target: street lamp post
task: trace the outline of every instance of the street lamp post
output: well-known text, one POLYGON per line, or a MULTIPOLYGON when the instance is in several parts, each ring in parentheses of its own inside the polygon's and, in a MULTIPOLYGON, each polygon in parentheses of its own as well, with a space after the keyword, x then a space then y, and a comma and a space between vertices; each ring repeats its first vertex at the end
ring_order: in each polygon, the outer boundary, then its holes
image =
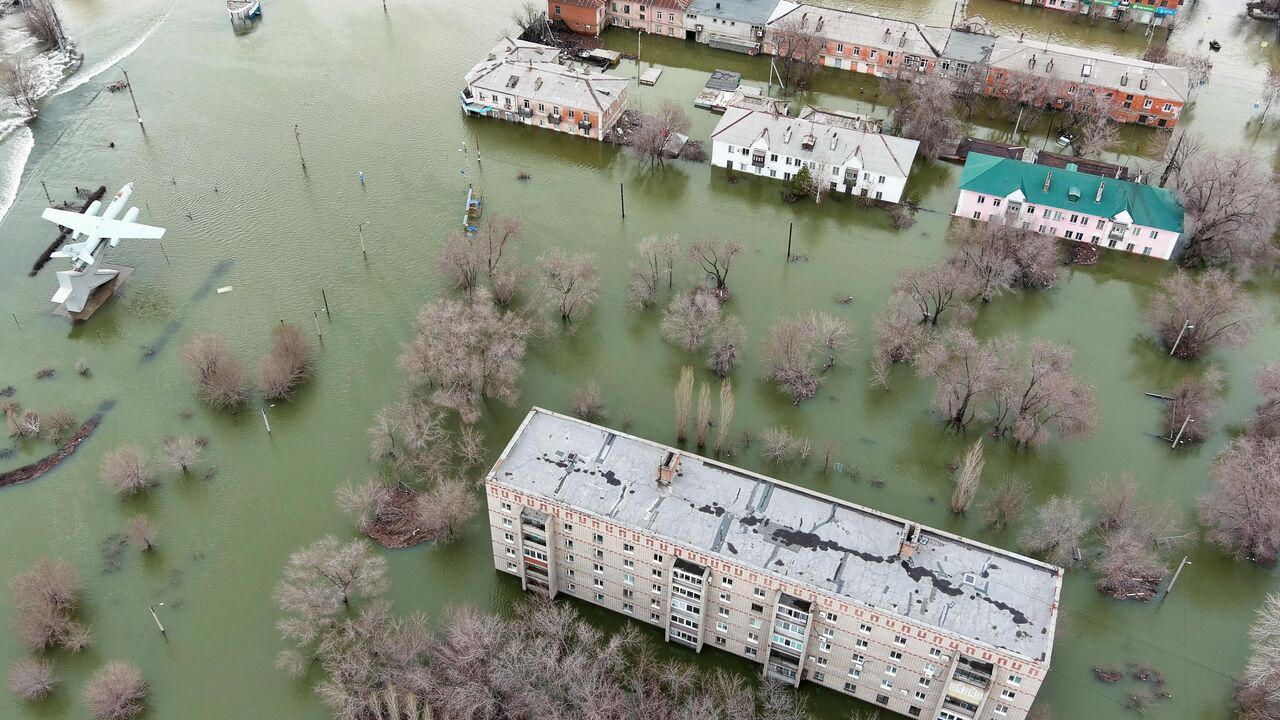
POLYGON ((150 613, 158 628, 163 635, 167 638, 167 633, 156 612, 156 608, 164 606, 163 602, 158 603, 150 606, 150 613))
POLYGON ((1186 428, 1189 423, 1195 423, 1191 415, 1187 415, 1171 445, 1172 449, 1177 447, 1186 428))
POLYGON ((363 235, 362 229, 364 224, 368 224, 372 221, 367 220, 358 224, 357 228, 359 235, 362 252, 363 256, 367 257, 363 235))
POLYGON ((1183 337, 1187 330, 1195 330, 1195 325, 1190 323, 1189 317, 1185 322, 1171 349, 1169 355, 1173 356, 1183 337))

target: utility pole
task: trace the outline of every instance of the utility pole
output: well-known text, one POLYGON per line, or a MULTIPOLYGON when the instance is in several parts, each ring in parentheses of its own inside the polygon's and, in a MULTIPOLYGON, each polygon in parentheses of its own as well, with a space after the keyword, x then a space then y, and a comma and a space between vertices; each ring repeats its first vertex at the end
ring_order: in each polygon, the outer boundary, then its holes
POLYGON ((299 154, 301 164, 305 175, 306 171, 306 165, 300 141, 300 131, 299 127, 296 123, 294 127, 295 140, 299 154))
POLYGON ((323 335, 322 335, 318 321, 318 310, 313 312, 313 317, 318 337, 322 343, 323 340, 323 335))
POLYGON ((1020 125, 1021 118, 1026 107, 1019 105, 1019 113, 1016 120, 1014 129, 1012 133, 1016 136, 1018 132, 1020 125))
POLYGON ((1191 415, 1187 415, 1171 445, 1172 448, 1177 448, 1181 438, 1184 433, 1186 428, 1189 423, 1195 423, 1191 415))
POLYGON ((625 196, 624 183, 620 183, 621 217, 625 220, 625 196))
POLYGON ((1175 166, 1179 164, 1178 160, 1179 156, 1178 154, 1185 135, 1185 129, 1179 136, 1172 153, 1169 157, 1169 160, 1164 169, 1160 178, 1159 187, 1163 188, 1166 184, 1175 166))
POLYGON ((156 612, 156 607, 160 607, 165 604, 162 602, 150 606, 150 613, 162 635, 167 638, 167 633, 156 612))
POLYGON ((45 181, 41 180, 41 184, 47 199, 49 206, 53 205, 49 192, 45 183, 45 181))
POLYGON ((357 228, 359 235, 361 248, 363 256, 367 257, 363 235, 362 229, 364 224, 368 224, 372 221, 367 220, 358 224, 357 228))
MULTIPOLYGON (((261 415, 268 434, 271 435, 271 428, 266 414, 264 409, 260 408, 261 415)), ((283 325, 283 320, 281 320, 281 321, 283 325)))
POLYGON ((789 262, 792 256, 792 236, 794 223, 790 221, 788 232, 787 255, 787 261, 789 262))
POLYGON ((480 143, 477 132, 473 136, 477 160, 478 169, 482 173, 483 170, 482 165, 481 150, 480 143))
POLYGON ((1173 356, 1179 345, 1181 340, 1188 329, 1195 330, 1195 325, 1191 324, 1188 318, 1185 322, 1171 349, 1169 355, 1173 356))
POLYGON ((1183 570, 1184 566, 1190 564, 1188 557, 1184 555, 1170 583, 1161 599, 1162 600, 1170 594, 1176 583, 1180 574, 1183 570))
POLYGON ((327 301, 327 297, 323 288, 321 290, 325 310, 327 315, 331 320, 331 315, 328 302, 327 301))
POLYGON ((138 122, 140 127, 145 133, 145 127, 143 123, 129 77, 126 71, 122 67, 122 72, 124 76, 127 90, 128 89, 138 122))
POLYGON ((639 81, 640 71, 641 36, 641 30, 637 29, 637 42, 636 65, 635 69, 637 82, 639 81))

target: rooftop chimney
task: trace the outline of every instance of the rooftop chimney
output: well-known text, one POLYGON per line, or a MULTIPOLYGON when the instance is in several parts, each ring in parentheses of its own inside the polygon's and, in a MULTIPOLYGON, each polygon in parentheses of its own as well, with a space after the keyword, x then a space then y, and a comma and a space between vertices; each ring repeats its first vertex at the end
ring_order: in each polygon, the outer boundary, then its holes
POLYGON ((670 486, 674 480, 679 469, 681 458, 680 454, 674 451, 668 451, 665 455, 662 463, 658 469, 657 483, 661 486, 670 486))
POLYGON ((1044 193, 1049 191, 1052 179, 1052 171, 1047 172, 1043 188, 1044 193))
POLYGON ((1100 202, 1102 198, 1105 183, 1100 180, 1096 193, 1095 198, 1095 202, 1100 202))

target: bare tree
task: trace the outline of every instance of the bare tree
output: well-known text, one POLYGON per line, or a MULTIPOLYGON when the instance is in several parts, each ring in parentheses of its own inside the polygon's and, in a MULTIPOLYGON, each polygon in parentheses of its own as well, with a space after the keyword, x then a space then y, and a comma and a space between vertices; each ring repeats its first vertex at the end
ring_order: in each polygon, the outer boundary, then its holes
POLYGON ((632 305, 642 309, 656 306, 664 272, 666 273, 668 289, 673 285, 673 271, 678 252, 678 240, 674 235, 662 237, 650 236, 640 241, 638 248, 639 257, 631 261, 629 272, 628 299, 632 305))
POLYGON ((108 454, 104 458, 101 470, 101 476, 104 483, 117 494, 128 496, 147 491, 154 485, 154 474, 150 467, 147 457, 141 448, 131 445, 126 445, 108 454))
POLYGON ((282 579, 275 588, 274 595, 277 604, 286 615, 276 625, 284 638, 293 642, 296 647, 295 653, 321 651, 326 634, 332 630, 343 610, 350 607, 352 599, 377 599, 387 590, 386 560, 374 553, 367 542, 357 539, 343 546, 334 536, 328 536, 294 552, 290 557, 282 579))
POLYGON ((1095 391, 1071 372, 1073 351, 1042 339, 1034 339, 1025 362, 1009 366, 997 382, 992 399, 995 405, 993 435, 1009 434, 1021 446, 1039 446, 1048 441, 1052 429, 1065 439, 1078 439, 1090 436, 1098 426, 1095 391))
POLYGON ((21 54, 16 54, 0 64, 0 85, 13 102, 20 114, 32 118, 36 113, 39 89, 34 66, 30 58, 21 54))
POLYGON ((43 47, 50 48, 61 43, 63 36, 60 19, 52 0, 26 0, 22 3, 27 29, 43 47))
POLYGON ((469 302, 441 298, 422 307, 415 324, 415 335, 402 354, 399 361, 411 384, 427 394, 436 405, 456 411, 465 423, 473 423, 481 416, 484 400, 495 399, 513 405, 519 396, 518 382, 522 374, 527 340, 533 330, 533 322, 517 312, 496 308, 487 291, 479 291, 469 302))
POLYGON ((674 102, 663 99, 655 113, 651 114, 638 110, 639 126, 629 139, 631 151, 640 161, 642 165, 656 167, 664 164, 667 156, 667 149, 673 138, 680 135, 688 135, 691 125, 691 120, 683 108, 674 102))
POLYGON ((125 661, 111 661, 94 674, 85 688, 83 698, 93 720, 129 720, 141 714, 145 708, 145 702, 150 688, 140 671, 125 661))
POLYGON ((712 331, 709 338, 707 366, 717 377, 727 378, 735 368, 746 340, 746 328, 736 316, 726 316, 712 331))
POLYGON ((787 463, 796 460, 806 462, 812 451, 811 443, 808 438, 793 435, 784 428, 778 427, 767 428, 761 435, 762 447, 762 454, 765 460, 777 464, 787 463))
POLYGON ((688 292, 675 295, 664 313, 661 325, 661 330, 664 338, 688 352, 700 350, 705 345, 708 335, 716 325, 720 318, 721 304, 710 290, 698 287, 688 292))
POLYGON ((1046 73, 1028 72, 1030 73, 1012 73, 997 86, 996 94, 1007 118, 1016 121, 1016 128, 1021 129, 1033 125, 1041 116, 1045 110, 1052 106, 1060 95, 1061 82, 1056 76, 1046 73))
POLYGON ((1020 518, 1028 503, 1030 495, 1029 484, 1024 480, 1015 476, 1008 476, 998 486, 985 507, 981 521, 982 527, 993 527, 997 529, 1003 529, 1020 518))
POLYGON ((742 244, 736 240, 699 239, 690 246, 689 257, 700 266, 709 280, 714 279, 715 289, 718 295, 723 296, 727 290, 727 277, 736 258, 741 252, 743 248, 742 244))
POLYGON ((1260 401, 1255 410, 1255 415, 1247 424, 1247 432, 1255 437, 1280 438, 1280 362, 1265 365, 1258 373, 1255 379, 1255 385, 1260 397, 1260 401))
POLYGON ((585 315, 598 297, 598 280, 595 262, 593 256, 586 254, 571 255, 558 248, 553 248, 538 258, 537 267, 540 289, 547 302, 555 308, 563 322, 570 322, 575 312, 585 315))
POLYGON ((825 313, 814 312, 777 322, 772 327, 764 343, 763 352, 768 371, 768 376, 778 388, 790 396, 795 405, 815 395, 820 384, 820 374, 831 368, 845 353, 853 350, 855 345, 851 325, 846 321, 825 313))
POLYGON ((157 531, 149 516, 142 514, 133 517, 128 520, 128 535, 131 541, 137 546, 140 551, 146 552, 154 549, 157 531))
POLYGON ((1096 585, 1098 590, 1115 598, 1143 601, 1153 598, 1167 571, 1167 567, 1154 548, 1144 542, 1138 533, 1128 527, 1104 536, 1102 554, 1095 565, 1096 585))
POLYGON ((1006 336, 981 342, 966 328, 952 326, 937 334, 917 355, 915 365, 918 375, 937 379, 932 405, 945 417, 948 426, 961 431, 983 414, 983 405, 995 397, 1014 360, 1020 341, 1014 336, 1006 336))
POLYGON ((964 514, 970 509, 980 487, 985 461, 983 455, 983 441, 980 436, 969 448, 965 453, 953 477, 953 491, 951 501, 951 509, 953 513, 964 514))
POLYGON ((1161 130, 1159 134, 1157 147, 1161 148, 1159 187, 1165 187, 1170 177, 1180 173, 1190 159, 1198 155, 1204 148, 1204 139, 1201 135, 1184 130, 1178 134, 1177 142, 1173 141, 1172 130, 1161 130))
POLYGON ((1180 271, 1161 282, 1159 290, 1152 297, 1144 316, 1154 328, 1163 346, 1179 358, 1194 358, 1215 347, 1241 347, 1251 339, 1255 324, 1255 306, 1238 282, 1223 270, 1211 269, 1197 276, 1180 271))
POLYGON ((872 320, 876 339, 871 361, 872 387, 879 386, 887 390, 890 383, 890 372, 895 363, 913 363, 918 352, 925 344, 931 326, 920 322, 918 311, 914 303, 906 294, 892 294, 872 320))
POLYGON ((215 409, 236 409, 243 403, 247 395, 241 363, 231 352, 223 336, 209 334, 196 335, 182 350, 182 361, 189 371, 201 400, 215 409))
POLYGON ((1064 497, 1054 497, 1036 509, 1035 520, 1020 535, 1019 544, 1026 551, 1043 556, 1048 562, 1068 569, 1078 563, 1077 555, 1081 540, 1089 526, 1083 517, 1080 501, 1064 497))
POLYGON ((25 702, 33 703, 44 700, 54 692, 59 684, 53 663, 47 660, 34 658, 28 658, 16 662, 10 669, 7 680, 10 692, 25 702))
POLYGON ((1259 162, 1250 149, 1204 150, 1186 160, 1175 176, 1175 192, 1185 212, 1183 237, 1186 243, 1181 256, 1182 264, 1188 266, 1224 265, 1246 272, 1255 267, 1268 268, 1274 265, 1277 251, 1271 240, 1280 224, 1280 192, 1269 169, 1259 162))
POLYGON ((1200 520, 1208 528, 1207 539, 1216 543, 1237 559, 1247 559, 1260 564, 1275 564, 1280 548, 1280 440, 1245 435, 1239 438, 1215 460, 1211 474, 1215 489, 1200 501, 1200 520))
POLYGON ((161 458, 163 463, 172 470, 184 475, 189 474, 194 468, 204 447, 204 441, 200 438, 188 436, 176 436, 170 435, 164 437, 161 442, 161 458))
POLYGON ((598 385, 593 381, 575 391, 571 400, 572 413, 577 417, 588 422, 599 422, 606 418, 605 404, 598 385))
POLYGON ((974 284, 970 275, 955 264, 945 261, 932 265, 908 269, 899 274, 892 287, 892 292, 901 294, 911 300, 919 310, 919 322, 937 325, 944 313, 974 293, 974 284))
POLYGON ((769 31, 773 48, 774 61, 785 93, 790 94, 807 86, 808 81, 820 66, 822 52, 827 40, 819 34, 817 21, 810 23, 802 9, 797 9, 771 25, 769 31))
POLYGON ((473 236, 460 232, 453 233, 445 241, 436 255, 436 267, 441 276, 452 285, 472 298, 477 289, 487 284, 495 300, 504 307, 509 304, 519 280, 519 272, 509 267, 509 259, 523 239, 523 223, 518 217, 493 215, 485 218, 473 236))
POLYGON ((516 37, 522 37, 538 26, 546 22, 545 13, 546 7, 531 0, 525 0, 512 14, 511 18, 517 29, 516 37))
POLYGON ((688 423, 691 409, 691 405, 694 382, 694 372, 692 366, 686 366, 681 369, 681 374, 674 391, 675 413, 677 441, 684 442, 687 438, 688 423))
POLYGON ((309 376, 313 352, 312 347, 296 324, 281 324, 274 327, 272 333, 272 348, 258 365, 258 386, 264 397, 270 401, 286 400, 290 398, 298 386, 309 376))
POLYGON ((709 384, 704 382, 700 388, 697 407, 696 426, 697 433, 696 442, 698 448, 705 448, 712 422, 711 396, 709 384))
POLYGON ((13 434, 24 439, 29 439, 34 438, 40 435, 43 421, 42 417, 36 410, 30 409, 17 415, 16 430, 13 434))
POLYGON ((1237 717, 1241 720, 1277 720, 1280 716, 1280 593, 1267 594, 1249 631, 1250 643, 1250 653, 1240 677, 1236 692, 1237 717))
POLYGON ((76 418, 70 410, 65 408, 58 408, 44 417, 41 428, 44 437, 55 444, 61 445, 76 427, 76 418))
POLYGON ((719 397, 719 419, 717 435, 714 449, 717 456, 726 450, 726 442, 736 407, 736 403, 730 379, 726 378, 721 382, 719 397))
POLYGON ((1050 288, 1058 282, 1065 270, 1061 249, 1056 238, 1031 231, 1016 224, 999 222, 962 222, 955 236, 958 242, 952 262, 971 275, 973 282, 972 290, 984 304, 1005 291, 1015 288, 1050 288))
POLYGON ((1144 601, 1152 599, 1167 571, 1167 566, 1160 555, 1160 550, 1173 548, 1185 543, 1190 537, 1183 527, 1180 512, 1169 503, 1158 506, 1144 500, 1132 476, 1123 476, 1118 480, 1101 480, 1092 485, 1091 492, 1097 506, 1097 526, 1102 539, 1102 554, 1095 566, 1097 589, 1116 598, 1144 601))
POLYGON ((1118 139, 1119 126, 1113 117, 1117 104, 1117 99, 1106 95, 1101 89, 1090 89, 1085 93, 1077 92, 1069 107, 1073 123, 1078 135, 1072 145, 1073 151, 1076 155, 1084 157, 1097 157, 1118 139))
POLYGON ((907 67, 901 71, 906 74, 907 102, 898 108, 892 118, 895 134, 919 141, 919 153, 933 159, 954 152, 961 130, 961 125, 956 108, 956 87, 951 77, 941 71, 920 75, 907 67))
POLYGON ((78 573, 66 563, 45 558, 40 560, 28 571, 15 576, 10 584, 12 599, 14 629, 20 642, 29 650, 42 650, 57 646, 75 653, 90 645, 93 639, 88 627, 75 619, 75 613, 81 603, 82 591, 78 573))
POLYGON ((478 512, 479 504, 466 481, 458 479, 441 481, 416 499, 419 521, 431 537, 439 544, 447 544, 457 539, 470 520, 478 512))
POLYGON ((1202 376, 1190 376, 1182 379, 1173 389, 1170 401, 1165 404, 1163 414, 1163 429, 1166 436, 1171 440, 1181 434, 1180 443, 1200 443, 1212 433, 1210 421, 1220 413, 1222 408, 1221 394, 1223 390, 1225 375, 1216 363, 1208 367, 1202 376))

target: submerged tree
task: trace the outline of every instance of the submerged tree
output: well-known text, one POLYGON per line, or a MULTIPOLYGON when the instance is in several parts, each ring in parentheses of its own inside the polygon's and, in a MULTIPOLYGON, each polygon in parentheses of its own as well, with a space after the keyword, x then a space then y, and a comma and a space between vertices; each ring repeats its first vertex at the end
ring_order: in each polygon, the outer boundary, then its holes
POLYGON ((638 257, 632 260, 629 269, 628 299, 633 306, 643 309, 656 306, 665 272, 667 288, 672 287, 674 267, 679 250, 677 236, 648 236, 638 244, 638 257))
POLYGON ((962 514, 967 512, 975 499, 981 483, 983 470, 985 463, 983 455, 983 441, 980 436, 969 448, 965 453, 953 477, 953 491, 951 501, 951 509, 953 513, 962 514))
POLYGON ((194 468, 204 447, 204 441, 200 438, 188 436, 178 436, 168 435, 161 439, 161 458, 163 463, 172 470, 184 475, 189 474, 194 468))
POLYGON ((914 363, 918 353, 925 345, 931 326, 920 322, 917 310, 912 301, 905 294, 893 294, 872 320, 875 339, 871 362, 871 385, 889 389, 891 368, 895 363, 914 363))
POLYGON ((696 444, 698 448, 705 448, 712 422, 712 416, 711 394, 709 384, 704 382, 700 388, 697 407, 696 426, 697 433, 696 438, 696 444))
POLYGON ((1280 551, 1280 440, 1245 435, 1235 440, 1215 461, 1212 469, 1213 491, 1200 500, 1200 520, 1208 529, 1207 537, 1237 559, 1247 559, 1266 566, 1274 564, 1280 551))
POLYGON ((1177 357, 1187 359, 1197 357, 1215 347, 1241 347, 1251 339, 1255 324, 1255 306, 1241 286, 1224 270, 1210 269, 1197 276, 1180 271, 1161 282, 1159 291, 1154 294, 1144 316, 1154 328, 1161 343, 1177 357))
POLYGON ((18 639, 27 649, 36 651, 56 647, 75 652, 88 647, 93 639, 88 627, 74 618, 82 600, 82 588, 77 571, 65 563, 45 558, 40 560, 28 571, 15 576, 10 584, 13 613, 13 625, 18 639))
POLYGON ((23 11, 26 27, 43 47, 48 48, 61 44, 64 35, 56 8, 52 0, 25 0, 21 3, 23 11))
POLYGON ((157 531, 149 516, 145 514, 140 514, 129 519, 127 527, 130 541, 134 543, 140 551, 146 552, 154 549, 157 531))
POLYGON ((776 67, 785 93, 789 94, 805 87, 809 79, 820 68, 821 56, 827 41, 818 31, 818 21, 808 22, 807 14, 801 9, 796 9, 775 22, 771 22, 769 31, 776 67))
POLYGON ((937 334, 919 353, 915 362, 917 373, 923 377, 933 377, 937 381, 932 404, 945 417, 948 427, 961 431, 983 414, 983 406, 997 396, 1013 364, 1020 343, 1014 335, 979 341, 968 328, 951 326, 937 334))
POLYGON ((517 216, 487 216, 472 236, 459 231, 449 235, 436 255, 436 269, 445 280, 472 298, 479 288, 487 286, 496 302, 504 306, 510 304, 519 281, 519 271, 510 267, 510 259, 523 239, 523 223, 517 216))
POLYGON ((1102 540, 1102 554, 1095 564, 1096 588, 1116 598, 1144 601, 1152 599, 1167 571, 1167 565, 1159 552, 1183 545, 1190 537, 1183 527, 1179 512, 1169 503, 1158 505, 1145 500, 1132 476, 1125 475, 1117 480, 1104 480, 1094 483, 1090 490, 1097 507, 1096 525, 1102 540))
POLYGON ((127 445, 105 455, 101 470, 101 476, 104 483, 117 494, 128 496, 149 490, 154 485, 154 474, 144 452, 137 446, 127 445))
POLYGON ((522 374, 527 340, 533 330, 533 322, 517 312, 496 307, 487 291, 480 291, 469 302, 440 298, 422 308, 415 324, 415 335, 402 354, 399 361, 411 384, 428 396, 436 405, 456 411, 465 423, 473 423, 481 417, 483 401, 493 399, 513 405, 519 396, 518 382, 522 374))
POLYGON ((715 288, 721 295, 726 291, 728 275, 737 257, 741 252, 743 248, 742 244, 736 240, 699 239, 690 246, 689 258, 699 265, 709 280, 713 280, 715 288))
POLYGON ((313 350, 311 344, 307 341, 300 328, 294 324, 281 324, 274 327, 272 333, 272 348, 260 362, 258 368, 258 386, 265 399, 272 401, 286 400, 290 398, 296 389, 309 376, 313 350))
POLYGON ((1077 554, 1088 525, 1084 518, 1079 500, 1058 496, 1051 499, 1036 509, 1034 522, 1023 531, 1018 544, 1025 550, 1043 557, 1052 564, 1068 568, 1078 563, 1077 554))
POLYGON ((13 102, 20 114, 29 117, 35 115, 39 92, 39 86, 33 62, 30 57, 17 53, 0 64, 0 86, 13 102))
POLYGON ((1022 479, 1015 476, 1008 476, 997 487, 985 507, 981 522, 982 527, 993 527, 997 529, 1003 529, 1021 516, 1028 503, 1030 495, 1029 483, 1022 479))
POLYGON ((714 451, 718 455, 725 451, 729 431, 736 408, 736 403, 730 379, 722 379, 719 395, 719 420, 717 434, 714 451))
POLYGON ((691 352, 702 349, 710 333, 720 320, 721 304, 712 291, 699 287, 688 292, 675 295, 664 313, 661 325, 661 332, 668 341, 679 346, 686 351, 691 352))
POLYGON ((1183 379, 1174 387, 1169 401, 1165 404, 1163 412, 1163 433, 1171 440, 1180 436, 1180 443, 1197 444, 1208 438, 1212 431, 1210 421, 1219 414, 1222 408, 1221 394, 1223 390, 1225 376, 1220 367, 1215 364, 1209 366, 1202 376, 1190 376, 1183 379))
POLYGON ((957 245, 952 261, 970 275, 973 282, 972 292, 984 303, 1008 290, 1017 288, 1042 289, 1051 287, 1058 282, 1064 271, 1061 247, 1053 236, 1037 233, 1012 223, 992 222, 963 222, 956 233, 957 245))
POLYGON ((974 294, 974 285, 971 275, 955 264, 946 261, 932 265, 908 269, 899 274, 892 287, 892 292, 909 298, 919 311, 919 322, 937 325, 942 316, 954 306, 963 305, 965 298, 974 294))
POLYGON ((675 415, 677 442, 683 442, 687 439, 688 423, 690 414, 694 381, 694 372, 692 367, 686 366, 681 369, 681 374, 674 391, 675 415))
POLYGON ((709 336, 707 366, 717 377, 727 378, 735 368, 746 340, 746 328, 736 316, 726 316, 714 329, 709 336))
POLYGON ((815 396, 821 381, 820 374, 828 370, 855 346, 851 325, 846 321, 826 313, 812 312, 789 319, 778 321, 772 326, 763 346, 763 353, 770 380, 796 404, 815 396))
POLYGON ((386 560, 373 553, 369 544, 361 539, 344 545, 331 535, 294 552, 290 557, 282 579, 275 588, 274 595, 277 604, 286 615, 276 624, 283 637, 296 645, 293 653, 311 653, 323 650, 319 646, 353 599, 372 599, 380 597, 387 589, 386 560))
POLYGON ((1090 89, 1085 93, 1078 92, 1070 104, 1070 113, 1078 135, 1072 145, 1075 154, 1084 157, 1098 157, 1117 140, 1119 133, 1119 126, 1113 117, 1117 104, 1115 98, 1108 97, 1103 91, 1090 89))
POLYGON ((17 662, 10 668, 7 679, 10 692, 23 701, 31 703, 42 701, 51 695, 59 684, 52 661, 35 658, 27 658, 17 662))
POLYGON ((1269 169, 1260 163, 1252 149, 1204 150, 1186 160, 1175 176, 1175 192, 1185 212, 1183 237, 1186 243, 1180 260, 1187 266, 1223 265, 1247 271, 1255 267, 1270 268, 1275 262, 1277 251, 1271 240, 1280 222, 1280 192, 1269 169))
POLYGON ((599 422, 603 420, 606 414, 604 401, 597 383, 590 382, 575 391, 571 399, 571 406, 574 416, 589 422, 599 422))
POLYGON ((140 671, 125 661, 112 661, 95 673, 85 688, 83 698, 93 720, 129 720, 141 714, 145 708, 145 701, 149 691, 149 686, 140 671))
POLYGON ((956 84, 947 73, 935 72, 920 75, 905 67, 902 71, 908 77, 894 82, 906 82, 906 103, 895 109, 892 120, 898 135, 918 141, 920 154, 933 159, 954 152, 961 130, 961 124, 956 111, 956 84))
POLYGON ((1280 361, 1263 367, 1256 376, 1255 385, 1260 397, 1254 416, 1247 425, 1247 432, 1256 437, 1280 438, 1280 361))
POLYGON ((586 254, 571 255, 558 248, 553 248, 538 258, 537 263, 538 282, 540 290, 547 303, 553 307, 563 322, 571 322, 576 311, 580 316, 587 314, 598 296, 598 280, 595 261, 592 255, 586 254))
POLYGON ((1250 643, 1250 653, 1238 682, 1235 695, 1237 716, 1241 720, 1275 720, 1280 717, 1280 593, 1273 593, 1266 596, 1249 631, 1250 643))
POLYGON ((639 127, 629 137, 631 151, 643 165, 654 167, 663 165, 667 154, 666 149, 672 138, 678 135, 688 135, 692 121, 681 106, 669 100, 660 101, 657 111, 652 114, 637 110, 639 117, 639 127))
POLYGON ((437 543, 444 544, 452 542, 458 538, 467 524, 479 509, 479 503, 467 483, 460 479, 447 479, 436 484, 416 499, 416 510, 419 522, 428 536, 433 538, 437 543))
POLYGON ((247 394, 241 363, 231 352, 225 339, 220 335, 202 334, 195 336, 182 350, 182 361, 189 371, 201 400, 215 409, 236 409, 245 401, 247 394))
POLYGON ((1093 388, 1083 382, 1071 372, 1073 352, 1043 339, 1032 341, 1027 361, 1009 367, 999 379, 994 393, 995 419, 993 434, 1000 435, 1009 434, 1019 445, 1038 446, 1048 441, 1052 429, 1066 439, 1079 439, 1091 435, 1097 426, 1096 398, 1093 388))

